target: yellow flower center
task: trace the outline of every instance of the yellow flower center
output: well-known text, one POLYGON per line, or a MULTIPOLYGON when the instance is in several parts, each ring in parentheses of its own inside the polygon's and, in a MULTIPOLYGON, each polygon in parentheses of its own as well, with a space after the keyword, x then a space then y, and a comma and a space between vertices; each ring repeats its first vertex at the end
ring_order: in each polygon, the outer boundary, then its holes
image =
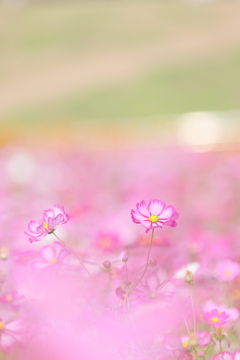
POLYGON ((6 247, 2 247, 0 250, 0 257, 2 260, 6 260, 8 257, 8 248, 6 247))
POLYGON ((221 320, 217 317, 214 317, 210 320, 215 323, 216 323, 220 321, 221 320))
POLYGON ((184 343, 183 341, 183 345, 182 343, 183 348, 187 348, 189 344, 188 340, 187 342, 186 340, 184 343))
POLYGON ((55 258, 53 258, 49 260, 49 263, 52 265, 56 263, 57 261, 57 259, 55 258))
POLYGON ((99 242, 100 246, 107 248, 111 247, 112 243, 112 240, 110 238, 106 237, 102 238, 101 238, 99 242))
POLYGON ((5 327, 5 326, 4 322, 0 321, 0 331, 3 331, 5 327))
POLYGON ((156 292, 152 292, 151 294, 150 292, 150 297, 153 298, 157 297, 157 296, 156 292))
POLYGON ((228 270, 225 270, 224 275, 227 277, 229 277, 231 274, 232 273, 228 270))
POLYGON ((150 221, 153 223, 157 222, 159 218, 157 215, 150 215, 148 219, 150 221))
POLYGON ((44 223, 43 226, 46 230, 50 230, 49 229, 48 223, 44 223))
POLYGON ((9 302, 12 300, 13 300, 13 299, 12 295, 8 294, 7 296, 6 294, 6 301, 9 302))

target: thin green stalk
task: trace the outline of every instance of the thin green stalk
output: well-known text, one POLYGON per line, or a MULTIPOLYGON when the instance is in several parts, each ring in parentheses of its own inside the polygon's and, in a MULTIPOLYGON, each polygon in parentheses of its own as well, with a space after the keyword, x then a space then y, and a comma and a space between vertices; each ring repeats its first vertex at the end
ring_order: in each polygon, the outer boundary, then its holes
POLYGON ((53 232, 54 236, 70 251, 73 253, 80 263, 81 265, 91 278, 100 292, 103 293, 101 288, 98 285, 95 280, 82 261, 79 257, 74 250, 73 250, 67 245, 53 232))
POLYGON ((132 292, 141 281, 143 278, 147 270, 149 262, 150 254, 152 246, 153 239, 154 233, 154 227, 152 230, 152 234, 150 242, 150 244, 147 257, 146 266, 142 275, 136 284, 133 286, 128 295, 132 292))
POLYGON ((191 284, 189 284, 190 290, 190 295, 191 303, 193 318, 193 331, 195 335, 196 329, 196 317, 194 308, 193 297, 191 286, 191 284))

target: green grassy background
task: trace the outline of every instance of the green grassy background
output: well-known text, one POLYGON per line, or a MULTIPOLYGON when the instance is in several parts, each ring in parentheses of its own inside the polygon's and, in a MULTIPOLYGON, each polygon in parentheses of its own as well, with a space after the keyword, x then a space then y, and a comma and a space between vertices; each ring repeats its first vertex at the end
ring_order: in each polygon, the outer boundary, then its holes
MULTIPOLYGON (((68 2, 38 3, 19 9, 0 9, 0 79, 3 85, 0 89, 4 95, 4 84, 8 83, 8 78, 28 71, 28 67, 33 67, 36 73, 44 67, 53 66, 56 58, 62 60, 70 58, 78 59, 92 57, 96 59, 104 53, 119 51, 127 52, 134 48, 140 48, 150 44, 163 44, 163 49, 166 49, 166 44, 176 42, 175 47, 180 46, 176 41, 184 41, 185 34, 203 38, 202 51, 199 56, 192 56, 194 53, 189 42, 189 57, 187 50, 185 57, 179 61, 171 58, 171 52, 169 52, 169 60, 159 65, 150 66, 136 76, 127 78, 120 82, 98 83, 84 91, 75 88, 58 97, 47 100, 14 105, 7 111, 0 113, 1 121, 11 123, 16 121, 28 124, 33 121, 44 123, 46 122, 99 119, 100 121, 133 117, 145 117, 155 115, 165 115, 195 111, 239 109, 240 57, 240 37, 235 39, 229 47, 227 38, 221 38, 224 29, 231 25, 236 10, 240 9, 239 4, 230 4, 214 3, 198 5, 174 0, 170 1, 124 1, 68 2), (207 47, 207 36, 215 36, 220 45, 216 50, 207 47), (203 45, 206 38, 206 47, 203 45)), ((33 91, 36 86, 33 78, 33 91)))

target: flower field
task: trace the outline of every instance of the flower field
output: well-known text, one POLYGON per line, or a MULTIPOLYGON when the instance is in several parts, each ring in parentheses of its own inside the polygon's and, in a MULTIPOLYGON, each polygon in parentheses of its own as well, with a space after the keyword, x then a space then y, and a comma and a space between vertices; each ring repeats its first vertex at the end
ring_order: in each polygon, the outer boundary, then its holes
POLYGON ((44 152, 30 151, 6 146, 0 153, 1 170, 1 233, 0 264, 1 295, 0 345, 3 359, 46 360, 84 359, 93 360, 168 360, 213 359, 236 360, 240 358, 240 326, 239 317, 240 303, 239 186, 240 172, 239 167, 240 155, 237 151, 196 153, 175 149, 139 149, 119 151, 85 152, 77 150, 44 152))

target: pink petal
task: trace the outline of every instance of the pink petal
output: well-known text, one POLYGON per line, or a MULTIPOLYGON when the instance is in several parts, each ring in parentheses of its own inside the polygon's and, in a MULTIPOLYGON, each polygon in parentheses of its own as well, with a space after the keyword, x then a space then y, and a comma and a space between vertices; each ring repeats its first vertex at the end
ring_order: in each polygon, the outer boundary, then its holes
POLYGON ((32 233, 34 234, 37 233, 37 229, 40 225, 39 223, 33 220, 29 222, 28 226, 28 230, 32 233))
POLYGON ((137 223, 142 223, 142 221, 146 220, 146 217, 142 215, 141 214, 136 212, 137 211, 132 210, 131 213, 133 221, 137 223))
POLYGON ((5 324, 5 330, 7 330, 9 332, 18 333, 22 332, 23 328, 22 321, 20 320, 16 320, 5 324))
POLYGON ((49 218, 53 218, 54 217, 54 213, 52 209, 47 209, 49 210, 45 210, 43 214, 43 222, 46 222, 47 223, 49 218))
POLYGON ((5 352, 11 349, 11 348, 17 340, 12 336, 8 334, 3 332, 0 337, 0 346, 3 352, 5 352))
POLYGON ((29 238, 29 242, 31 243, 43 240, 47 234, 43 234, 40 236, 41 235, 37 236, 32 236, 29 238))
POLYGON ((151 200, 149 203, 148 208, 152 216, 153 215, 157 215, 157 216, 161 214, 165 205, 165 203, 163 201, 155 199, 156 200, 151 200))
POLYGON ((152 224, 154 223, 152 223, 148 220, 142 220, 141 223, 145 228, 150 229, 152 228, 152 224))
POLYGON ((167 225, 172 227, 176 227, 177 226, 177 222, 174 220, 169 220, 165 222, 164 221, 164 225, 167 225))
POLYGON ((60 252, 64 247, 63 246, 59 241, 55 241, 54 243, 55 253, 57 255, 55 255, 57 258, 60 252))
POLYGON ((55 257, 55 252, 54 252, 52 247, 48 245, 47 245, 42 248, 40 253, 43 258, 47 261, 49 262, 51 259, 55 257))
POLYGON ((53 224, 53 228, 54 228, 58 225, 63 221, 63 215, 62 214, 58 214, 56 217, 55 219, 54 217, 53 224))
POLYGON ((62 248, 62 250, 61 250, 57 259, 58 259, 58 263, 62 262, 67 256, 71 254, 71 252, 67 249, 62 248))
POLYGON ((175 212, 175 208, 173 206, 169 206, 165 208, 161 214, 160 218, 162 219, 160 220, 169 220, 175 212))
POLYGON ((152 223, 152 227, 154 228, 158 227, 162 228, 163 224, 160 222, 155 222, 157 223, 152 223))
POLYGON ((240 350, 236 351, 233 357, 234 360, 240 360, 240 350))
POLYGON ((167 296, 169 296, 173 294, 175 289, 174 284, 172 282, 165 280, 160 284, 160 285, 157 291, 157 292, 160 296, 160 294, 167 296))
POLYGON ((34 268, 34 269, 39 270, 43 269, 49 266, 50 265, 49 262, 40 262, 36 261, 32 264, 34 268))
POLYGON ((146 280, 146 284, 150 291, 152 292, 156 292, 157 289, 160 284, 159 278, 158 277, 155 273, 151 273, 147 278, 146 280))
POLYGON ((63 208, 64 207, 62 207, 58 205, 54 205, 53 209, 55 217, 59 214, 64 214, 65 212, 63 208))
POLYGON ((49 231, 54 230, 53 219, 54 218, 48 218, 48 227, 49 231))
POLYGON ((150 215, 150 213, 147 207, 146 206, 145 201, 143 201, 141 202, 136 204, 137 209, 140 214, 147 217, 147 219, 150 215))
MULTIPOLYGON (((228 353, 230 352, 224 351, 223 353, 219 354, 217 354, 218 358, 216 359, 227 360, 233 360, 233 358, 232 354, 228 353)), ((215 357, 214 358, 215 360, 215 357)))

